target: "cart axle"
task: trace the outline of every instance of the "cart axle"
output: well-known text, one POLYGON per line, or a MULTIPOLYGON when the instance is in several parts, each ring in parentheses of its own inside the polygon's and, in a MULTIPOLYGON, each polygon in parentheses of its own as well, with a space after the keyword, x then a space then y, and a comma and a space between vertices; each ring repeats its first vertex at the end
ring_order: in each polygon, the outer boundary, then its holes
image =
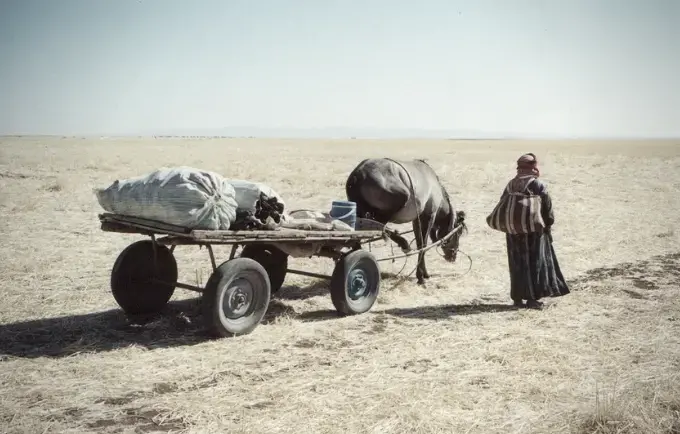
POLYGON ((300 275, 309 277, 313 277, 328 280, 332 279, 331 278, 331 276, 326 275, 317 273, 302 271, 301 270, 287 269, 286 272, 288 273, 300 275))
POLYGON ((204 288, 198 286, 186 284, 179 282, 168 282, 153 278, 152 277, 151 283, 164 285, 171 286, 184 289, 189 290, 200 293, 204 292, 204 288))

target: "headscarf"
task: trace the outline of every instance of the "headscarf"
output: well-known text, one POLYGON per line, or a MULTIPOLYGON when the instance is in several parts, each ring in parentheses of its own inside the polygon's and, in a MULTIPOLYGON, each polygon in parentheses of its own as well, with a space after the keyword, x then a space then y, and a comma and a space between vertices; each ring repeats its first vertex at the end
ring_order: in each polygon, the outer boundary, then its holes
POLYGON ((536 156, 532 153, 526 153, 520 157, 517 161, 517 176, 520 177, 528 176, 539 177, 540 173, 538 166, 538 162, 536 156))

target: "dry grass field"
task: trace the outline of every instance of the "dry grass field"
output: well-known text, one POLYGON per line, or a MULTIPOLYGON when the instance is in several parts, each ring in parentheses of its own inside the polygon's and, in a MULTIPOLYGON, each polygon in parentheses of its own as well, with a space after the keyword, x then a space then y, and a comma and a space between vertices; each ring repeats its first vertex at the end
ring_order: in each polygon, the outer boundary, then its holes
MULTIPOLYGON (((324 140, 0 138, 0 229, 0 433, 144 433, 157 432, 236 433, 679 433, 680 421, 680 141, 623 142, 324 140), (432 250, 427 257, 432 277, 425 288, 395 276, 405 262, 383 263, 384 278, 378 302, 368 314, 340 319, 333 309, 325 281, 291 275, 273 301, 265 321, 249 336, 209 341, 203 333, 196 294, 178 289, 163 316, 139 321, 126 320, 109 293, 110 266, 125 246, 142 237, 101 232, 97 215, 101 210, 91 189, 168 165, 187 165, 216 171, 226 176, 266 182, 279 192, 292 208, 329 209, 331 200, 344 197, 344 181, 355 164, 369 155, 428 159, 460 208, 468 213, 469 233, 461 239, 461 249, 472 258, 472 270, 465 255, 449 265, 432 250), (511 309, 504 237, 486 226, 484 218, 494 206, 519 154, 536 152, 555 205, 554 245, 573 293, 550 301, 543 311, 511 309)), ((207 251, 181 246, 176 251, 182 281, 205 283, 211 270, 207 251)), ((294 268, 331 273, 331 259, 293 259, 294 268)), ((389 245, 374 245, 375 255, 389 255, 389 245)), ((227 259, 230 249, 217 247, 218 258, 227 259)), ((402 275, 414 269, 414 260, 408 260, 402 275)))

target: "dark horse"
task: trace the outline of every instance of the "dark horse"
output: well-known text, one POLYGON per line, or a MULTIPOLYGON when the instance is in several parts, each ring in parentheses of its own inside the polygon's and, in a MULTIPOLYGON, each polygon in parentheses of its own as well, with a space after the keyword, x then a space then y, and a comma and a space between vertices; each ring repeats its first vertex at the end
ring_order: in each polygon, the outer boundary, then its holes
MULTIPOLYGON (((357 216, 374 220, 383 224, 392 223, 400 224, 412 222, 418 249, 424 248, 427 244, 428 231, 433 243, 443 238, 455 228, 461 226, 456 233, 442 244, 445 259, 451 263, 456 260, 460 237, 466 228, 464 211, 456 211, 451 202, 448 194, 434 171, 424 160, 398 161, 387 158, 365 159, 355 167, 348 177, 346 184, 347 200, 357 203, 357 216)), ((416 275, 418 284, 424 284, 424 279, 430 277, 425 264, 423 251, 418 256, 416 275)), ((390 238, 404 251, 410 250, 408 242, 402 237, 394 233, 389 233, 390 238)))

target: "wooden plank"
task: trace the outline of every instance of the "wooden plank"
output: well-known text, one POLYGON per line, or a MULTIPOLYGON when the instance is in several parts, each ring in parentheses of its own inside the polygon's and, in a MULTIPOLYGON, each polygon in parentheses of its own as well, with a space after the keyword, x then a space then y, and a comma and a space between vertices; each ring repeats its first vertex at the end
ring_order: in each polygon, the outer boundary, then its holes
POLYGON ((378 237, 382 237, 382 232, 378 231, 310 231, 287 229, 280 229, 276 230, 262 230, 239 231, 214 231, 196 230, 192 231, 190 235, 192 239, 199 240, 246 239, 264 239, 274 241, 285 240, 308 240, 312 238, 319 240, 341 239, 356 240, 378 237))
POLYGON ((214 245, 250 244, 287 243, 285 244, 302 245, 312 243, 320 243, 326 246, 348 246, 359 242, 359 240, 347 239, 310 238, 278 239, 274 240, 261 238, 221 239, 203 240, 179 236, 168 236, 157 239, 159 244, 170 245, 205 245, 209 244, 214 245))
POLYGON ((335 240, 340 241, 352 241, 382 238, 384 232, 377 230, 342 231, 331 231, 288 229, 281 228, 274 230, 191 230, 178 226, 141 218, 105 213, 99 215, 102 230, 112 232, 154 234, 162 234, 182 237, 192 240, 192 243, 230 243, 256 240, 278 242, 323 242, 335 240))

